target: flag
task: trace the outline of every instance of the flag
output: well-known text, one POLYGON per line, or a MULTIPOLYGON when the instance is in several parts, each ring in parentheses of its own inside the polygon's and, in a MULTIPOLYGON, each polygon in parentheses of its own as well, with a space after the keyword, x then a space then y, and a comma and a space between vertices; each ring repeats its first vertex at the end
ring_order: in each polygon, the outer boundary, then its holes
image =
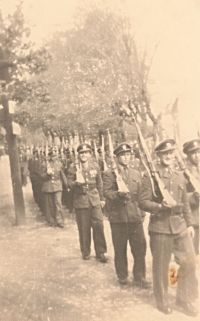
POLYGON ((172 106, 171 113, 172 117, 175 122, 178 122, 178 113, 179 115, 178 110, 178 99, 177 97, 173 105, 172 106))

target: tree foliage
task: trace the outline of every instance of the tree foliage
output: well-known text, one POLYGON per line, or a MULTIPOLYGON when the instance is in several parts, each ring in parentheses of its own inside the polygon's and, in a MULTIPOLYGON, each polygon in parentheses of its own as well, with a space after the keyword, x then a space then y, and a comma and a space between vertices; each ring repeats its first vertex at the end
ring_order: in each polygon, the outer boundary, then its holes
POLYGON ((106 128, 119 133, 118 140, 126 138, 123 125, 125 119, 121 110, 122 105, 132 105, 134 114, 145 124, 148 117, 155 123, 155 119, 151 112, 147 87, 147 83, 149 68, 145 52, 139 53, 136 45, 130 19, 120 12, 102 7, 97 4, 79 8, 75 17, 73 27, 67 30, 54 33, 46 46, 36 49, 30 41, 30 30, 26 25, 22 11, 22 4, 20 4, 12 16, 0 21, 1 30, 0 35, 0 41, 6 57, 14 63, 11 72, 11 82, 9 86, 10 97, 18 103, 18 112, 15 119, 21 124, 25 125, 32 131, 43 128, 45 134, 57 131, 58 135, 66 135, 70 131, 78 131, 83 135, 89 135, 96 138, 98 132, 104 132, 106 128))
POLYGON ((54 125, 56 129, 62 127, 64 131, 78 129, 84 132, 94 135, 99 129, 103 130, 108 127, 119 131, 122 120, 121 106, 124 104, 133 104, 135 115, 139 115, 142 120, 146 121, 148 116, 155 121, 149 106, 149 98, 147 90, 147 82, 149 67, 147 64, 145 53, 141 54, 138 52, 133 33, 130 19, 122 14, 118 13, 95 6, 88 11, 80 10, 75 24, 73 28, 62 32, 58 32, 54 34, 49 44, 51 53, 53 58, 45 78, 49 80, 49 89, 51 93, 52 102, 51 111, 55 114, 54 125))
POLYGON ((47 103, 50 99, 49 92, 47 87, 45 81, 38 81, 37 75, 46 70, 50 60, 50 54, 47 46, 43 46, 37 49, 30 39, 31 30, 26 23, 23 12, 23 4, 21 1, 16 7, 14 13, 3 19, 0 12, 0 47, 1 55, 5 60, 10 62, 10 66, 9 70, 10 80, 8 84, 1 82, 1 86, 0 95, 7 93, 9 100, 13 100, 17 103, 18 109, 17 107, 15 118, 22 125, 26 125, 34 118, 33 116, 34 112, 31 110, 33 106, 33 102, 38 106, 42 103, 47 103))

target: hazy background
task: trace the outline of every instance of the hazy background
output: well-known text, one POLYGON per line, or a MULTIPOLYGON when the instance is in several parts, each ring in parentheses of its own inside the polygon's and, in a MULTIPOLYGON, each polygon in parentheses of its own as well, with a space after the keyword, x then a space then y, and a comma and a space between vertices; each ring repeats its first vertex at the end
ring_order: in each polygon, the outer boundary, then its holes
MULTIPOLYGON (((197 128, 197 123, 200 127, 200 90, 199 90, 200 78, 200 0, 127 0, 121 1, 115 0, 108 0, 104 3, 109 3, 114 7, 120 3, 123 9, 131 15, 134 27, 134 31, 137 43, 139 47, 147 49, 150 57, 153 56, 153 60, 150 73, 149 84, 149 89, 151 96, 151 105, 155 115, 167 105, 173 103, 178 96, 179 100, 179 113, 181 136, 182 142, 196 136, 197 128)), ((24 0, 24 12, 32 27, 32 36, 33 40, 39 43, 50 35, 55 29, 69 27, 72 23, 72 18, 76 8, 84 0, 24 0)), ((0 0, 1 7, 4 15, 6 15, 13 10, 16 0, 0 0)))

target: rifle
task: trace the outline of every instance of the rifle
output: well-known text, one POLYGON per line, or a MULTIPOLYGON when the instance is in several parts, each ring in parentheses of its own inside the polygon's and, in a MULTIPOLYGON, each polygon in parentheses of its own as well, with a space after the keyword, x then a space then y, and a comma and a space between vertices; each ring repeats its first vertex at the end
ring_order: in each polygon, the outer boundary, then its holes
POLYGON ((45 152, 46 156, 45 159, 47 168, 47 172, 51 172, 52 170, 52 169, 49 162, 48 157, 49 148, 48 147, 48 142, 46 139, 45 148, 45 152))
POLYGON ((129 193, 129 191, 126 185, 118 171, 117 168, 114 158, 113 146, 111 136, 109 132, 109 129, 107 129, 108 139, 109 148, 111 160, 111 168, 114 173, 115 173, 117 186, 118 187, 118 191, 122 193, 129 193))
POLYGON ((77 149, 78 145, 74 139, 74 157, 75 155, 74 161, 76 172, 76 182, 82 184, 86 183, 85 182, 84 178, 82 174, 82 170, 81 163, 79 161, 77 149))
POLYGON ((175 153, 175 156, 177 160, 178 164, 180 168, 184 173, 187 178, 194 189, 194 191, 198 192, 200 195, 200 185, 199 183, 193 175, 191 174, 184 161, 179 150, 177 149, 175 153))
POLYGON ((33 145, 31 143, 30 148, 30 155, 33 156, 33 145))
POLYGON ((169 192, 166 187, 164 183, 161 179, 152 159, 147 146, 146 143, 139 126, 135 118, 132 114, 130 110, 123 107, 124 112, 132 119, 137 131, 139 140, 139 149, 141 154, 141 158, 144 165, 147 170, 151 183, 154 196, 157 196, 155 192, 153 180, 153 177, 157 183, 158 186, 164 201, 171 207, 176 205, 176 201, 174 200, 169 192), (145 161, 144 159, 146 159, 146 163, 145 161), (147 161, 147 166, 146 164, 147 161))
POLYGON ((64 148, 65 146, 64 137, 62 137, 61 145, 60 150, 61 156, 61 160, 65 159, 64 158, 64 148))
POLYGON ((102 136, 102 156, 103 168, 105 172, 108 168, 105 160, 105 149, 104 151, 105 147, 104 141, 104 137, 102 134, 101 138, 102 136))
POLYGON ((71 134, 69 134, 69 151, 71 156, 73 156, 73 139, 71 134))
POLYGON ((98 158, 99 160, 97 149, 96 142, 97 141, 93 140, 94 151, 94 155, 97 162, 98 162, 98 158))

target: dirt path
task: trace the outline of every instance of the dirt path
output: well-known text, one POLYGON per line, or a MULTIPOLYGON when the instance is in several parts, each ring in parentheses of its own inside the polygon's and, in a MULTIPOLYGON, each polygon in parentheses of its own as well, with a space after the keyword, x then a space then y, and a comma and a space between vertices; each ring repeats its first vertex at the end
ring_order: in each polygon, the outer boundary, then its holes
MULTIPOLYGON (((47 321, 130 321, 156 320, 174 320, 180 317, 183 321, 191 319, 176 311, 169 318, 156 310, 152 290, 140 290, 131 286, 120 286, 116 280, 113 262, 113 252, 109 224, 107 220, 104 221, 108 250, 109 264, 102 264, 95 259, 93 250, 90 261, 82 261, 80 254, 77 227, 74 219, 65 209, 65 229, 48 227, 32 197, 30 183, 24 189, 24 193, 26 205, 27 223, 26 227, 16 227, 12 226, 14 214, 8 163, 4 158, 0 165, 0 184, 4 187, 0 189, 0 251, 1 255, 0 274, 1 289, 0 294, 0 321, 33 321, 38 320, 47 321)), ((151 279, 151 255, 148 247, 147 258, 147 270, 148 278, 151 279)), ((131 256, 129 254, 129 264, 130 270, 132 263, 131 256)), ((174 297, 175 289, 171 288, 170 292, 174 297)))

